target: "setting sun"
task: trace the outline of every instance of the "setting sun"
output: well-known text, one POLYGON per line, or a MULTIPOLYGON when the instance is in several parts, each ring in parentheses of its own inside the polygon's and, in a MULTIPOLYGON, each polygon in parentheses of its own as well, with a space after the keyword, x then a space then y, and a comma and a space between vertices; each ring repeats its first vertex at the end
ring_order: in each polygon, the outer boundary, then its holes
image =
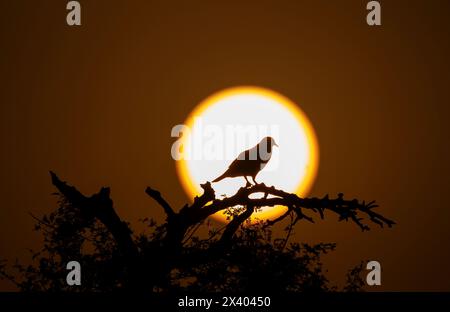
MULTIPOLYGON (((192 198, 203 193, 200 184, 210 181, 224 173, 236 157, 243 151, 253 147, 266 136, 273 137, 278 146, 274 149, 268 164, 256 175, 256 181, 289 192, 293 192, 302 197, 306 196, 312 186, 317 172, 319 155, 317 139, 310 121, 297 105, 287 98, 271 90, 257 87, 235 87, 218 92, 205 99, 190 113, 184 124, 185 128, 173 136, 179 136, 179 156, 176 162, 177 171, 182 185, 188 196, 192 198)), ((246 185, 246 181, 242 176, 224 179, 212 184, 217 197, 230 196, 236 193, 238 189, 246 185)), ((252 220, 272 219, 282 214, 286 208, 285 207, 263 207, 253 214, 252 220)), ((218 221, 227 221, 222 211, 212 216, 218 221)))

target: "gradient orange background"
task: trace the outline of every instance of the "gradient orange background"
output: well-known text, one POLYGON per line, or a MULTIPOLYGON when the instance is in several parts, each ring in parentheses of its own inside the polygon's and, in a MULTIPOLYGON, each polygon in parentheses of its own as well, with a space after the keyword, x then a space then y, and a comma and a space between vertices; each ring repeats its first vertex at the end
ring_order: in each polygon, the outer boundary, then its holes
MULTIPOLYGON (((170 155, 172 126, 183 122, 191 110, 203 99, 218 90, 237 85, 258 85, 280 92, 300 105, 311 121, 318 136, 321 155, 318 177, 312 191, 313 197, 342 192, 349 198, 376 199, 381 206, 379 211, 399 222, 395 228, 362 233, 354 224, 338 223, 334 215, 314 224, 300 223, 296 229, 296 238, 306 242, 338 242, 338 249, 325 258, 332 280, 341 281, 346 271, 361 260, 379 260, 383 270, 381 290, 450 290, 450 211, 448 201, 449 177, 449 110, 450 54, 448 13, 450 9, 449 1, 382 1, 382 27, 368 27, 365 21, 366 1, 189 1, 182 2, 154 1, 82 1, 82 27, 66 26, 66 1, 15 1, 0 2, 1 43, 0 142, 0 258, 27 260, 27 248, 39 248, 42 239, 31 230, 34 223, 28 212, 38 215, 54 210, 56 203, 48 173, 51 169, 87 194, 95 192, 103 185, 111 186, 116 209, 121 217, 139 229, 138 218, 150 215, 162 221, 162 211, 143 193, 147 184, 160 190, 174 206, 181 207, 187 200, 177 178, 174 162, 170 155)), ((0 290, 14 289, 9 283, 0 282, 0 290)))

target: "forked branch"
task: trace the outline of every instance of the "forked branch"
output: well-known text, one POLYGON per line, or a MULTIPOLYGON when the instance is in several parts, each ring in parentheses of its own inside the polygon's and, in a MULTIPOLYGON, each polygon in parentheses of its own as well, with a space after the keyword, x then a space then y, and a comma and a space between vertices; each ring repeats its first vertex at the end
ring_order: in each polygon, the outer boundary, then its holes
MULTIPOLYGON (((339 216, 339 221, 350 221, 359 226, 361 230, 365 231, 370 229, 366 221, 369 221, 382 227, 386 225, 391 228, 395 222, 373 211, 377 206, 374 201, 367 203, 364 201, 361 202, 356 199, 350 200, 345 200, 342 193, 338 194, 337 199, 330 199, 328 195, 321 198, 302 198, 294 194, 261 184, 240 188, 233 196, 217 199, 209 181, 208 183, 202 185, 204 192, 201 196, 195 197, 192 205, 186 205, 176 214, 179 218, 179 221, 187 227, 202 221, 215 213, 239 206, 246 207, 245 211, 233 218, 227 226, 222 237, 223 240, 229 239, 243 222, 252 216, 255 207, 265 207, 282 206, 286 207, 286 211, 279 217, 275 219, 266 221, 265 226, 271 226, 283 220, 294 212, 295 217, 294 224, 301 220, 306 220, 310 222, 314 222, 313 218, 304 212, 307 211, 317 214, 323 219, 327 210, 339 216), (255 198, 253 194, 265 194, 261 197, 255 198)), ((161 205, 165 211, 164 203, 161 205)))

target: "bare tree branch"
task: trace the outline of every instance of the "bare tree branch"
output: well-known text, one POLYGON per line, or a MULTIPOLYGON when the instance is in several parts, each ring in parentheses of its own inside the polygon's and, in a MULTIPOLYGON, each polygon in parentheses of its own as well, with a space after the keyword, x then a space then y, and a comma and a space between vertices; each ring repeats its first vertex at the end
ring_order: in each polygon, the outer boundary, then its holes
POLYGON ((237 206, 268 207, 279 206, 283 206, 287 207, 287 211, 281 216, 276 219, 267 222, 269 226, 274 224, 284 219, 289 215, 291 211, 295 212, 298 220, 304 219, 311 222, 314 222, 313 218, 303 213, 303 209, 309 210, 317 214, 323 219, 325 210, 333 212, 339 216, 339 220, 352 221, 363 230, 369 230, 368 224, 362 223, 364 214, 372 222, 381 226, 386 225, 391 228, 396 222, 386 218, 379 214, 372 211, 373 208, 377 207, 373 201, 366 204, 355 199, 351 200, 344 200, 341 192, 336 199, 329 199, 328 194, 321 199, 317 198, 301 198, 296 195, 279 190, 273 187, 269 187, 263 184, 258 184, 248 188, 244 187, 238 190, 235 195, 221 199, 217 199, 213 198, 214 193, 211 191, 209 182, 205 186, 205 193, 201 196, 195 198, 193 206, 185 206, 180 212, 180 214, 188 225, 197 223, 216 213, 225 209, 237 206), (261 198, 250 198, 250 194, 263 193, 266 195, 261 198))
POLYGON ((162 197, 160 192, 149 187, 147 187, 145 191, 146 193, 147 194, 157 202, 164 210, 168 218, 173 217, 175 213, 171 206, 170 206, 166 200, 162 197))
POLYGON ((127 258, 136 258, 138 255, 138 250, 131 236, 131 231, 126 223, 122 221, 113 208, 113 203, 109 196, 110 194, 110 189, 104 187, 100 189, 99 193, 95 194, 90 197, 85 196, 74 187, 69 185, 65 182, 60 180, 56 173, 50 172, 53 184, 58 190, 73 206, 77 207, 85 218, 98 218, 112 234, 116 242, 119 249, 127 258))
POLYGON ((247 205, 245 211, 240 214, 236 216, 229 222, 224 231, 224 232, 221 237, 220 242, 225 243, 231 241, 232 238, 235 233, 243 223, 246 220, 251 216, 254 211, 255 207, 251 204, 247 205))

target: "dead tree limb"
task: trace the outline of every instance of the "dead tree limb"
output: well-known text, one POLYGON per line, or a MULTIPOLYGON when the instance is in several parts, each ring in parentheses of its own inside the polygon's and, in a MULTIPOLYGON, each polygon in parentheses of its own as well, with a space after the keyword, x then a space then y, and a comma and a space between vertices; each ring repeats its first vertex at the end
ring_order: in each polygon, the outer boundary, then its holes
MULTIPOLYGON (((338 216, 340 221, 351 221, 360 227, 362 231, 369 230, 368 221, 378 225, 392 227, 395 222, 373 211, 377 206, 374 201, 367 203, 356 200, 344 200, 342 193, 335 199, 329 199, 328 195, 322 198, 302 198, 294 194, 261 184, 240 188, 233 196, 217 199, 210 182, 201 185, 204 193, 194 198, 193 203, 182 207, 178 212, 164 199, 160 192, 148 187, 145 192, 160 205, 167 216, 166 223, 166 234, 161 245, 153 260, 155 272, 149 273, 154 280, 153 285, 150 281, 150 287, 156 284, 155 280, 164 282, 164 278, 176 264, 183 247, 189 229, 199 224, 215 213, 239 206, 244 207, 244 211, 237 215, 227 224, 218 243, 230 243, 233 236, 244 222, 253 215, 256 207, 264 207, 282 206, 287 209, 282 215, 275 219, 266 221, 264 226, 271 226, 285 219, 290 215, 292 226, 301 220, 314 221, 310 214, 317 214, 323 219, 327 210, 338 216), (264 194, 264 197, 254 198, 253 194, 264 194)), ((82 216, 87 220, 99 219, 112 234, 119 250, 125 257, 131 276, 131 282, 142 287, 146 277, 139 273, 143 265, 141 261, 142 252, 138 248, 132 237, 132 233, 127 224, 121 220, 115 211, 110 196, 110 189, 104 187, 96 194, 89 197, 84 195, 75 188, 60 180, 56 174, 50 172, 53 184, 71 205, 78 208, 82 216)))
POLYGON ((169 219, 175 215, 175 213, 172 208, 164 198, 162 197, 160 192, 149 187, 147 187, 145 192, 159 204, 164 210, 164 211, 169 219))
POLYGON ((83 218, 87 221, 96 218, 107 228, 113 237, 117 245, 118 250, 121 252, 130 275, 130 284, 133 289, 145 289, 145 280, 141 274, 139 262, 139 251, 132 237, 132 232, 126 223, 121 220, 114 209, 113 202, 110 197, 110 188, 102 187, 98 193, 89 197, 85 196, 74 187, 59 179, 57 175, 50 171, 52 182, 57 189, 73 207, 78 208, 83 218))
POLYGON ((69 185, 65 182, 60 180, 56 173, 50 172, 53 184, 58 190, 71 204, 73 206, 77 207, 85 218, 96 218, 106 226, 114 238, 120 251, 127 257, 136 257, 138 253, 137 248, 134 243, 131 235, 131 231, 126 223, 122 221, 113 208, 113 202, 110 198, 110 189, 106 187, 102 187, 98 193, 88 197, 85 196, 74 187, 69 185))
POLYGON ((369 221, 382 227, 386 225, 391 228, 395 222, 373 211, 377 206, 373 200, 366 204, 365 201, 360 202, 356 199, 350 200, 344 200, 341 192, 336 199, 329 199, 328 195, 322 198, 302 198, 294 194, 285 192, 281 190, 261 184, 256 185, 239 189, 235 195, 221 199, 216 199, 210 183, 203 184, 204 193, 200 196, 195 198, 192 206, 186 205, 176 214, 180 217, 182 223, 188 226, 195 224, 220 211, 237 206, 265 207, 282 206, 287 208, 286 212, 276 219, 267 221, 266 226, 271 226, 283 220, 293 212, 297 215, 297 221, 304 219, 310 222, 314 222, 313 218, 305 214, 302 210, 307 210, 318 214, 322 220, 325 215, 326 210, 338 215, 340 221, 352 221, 364 231, 370 229, 366 223, 363 223, 364 217, 369 221), (249 196, 257 193, 262 193, 266 196, 259 198, 252 198, 249 196))
POLYGON ((255 208, 252 204, 248 204, 250 205, 247 205, 245 211, 240 214, 236 216, 229 222, 224 231, 220 239, 221 243, 226 243, 230 242, 232 238, 235 233, 244 222, 253 214, 255 208))

